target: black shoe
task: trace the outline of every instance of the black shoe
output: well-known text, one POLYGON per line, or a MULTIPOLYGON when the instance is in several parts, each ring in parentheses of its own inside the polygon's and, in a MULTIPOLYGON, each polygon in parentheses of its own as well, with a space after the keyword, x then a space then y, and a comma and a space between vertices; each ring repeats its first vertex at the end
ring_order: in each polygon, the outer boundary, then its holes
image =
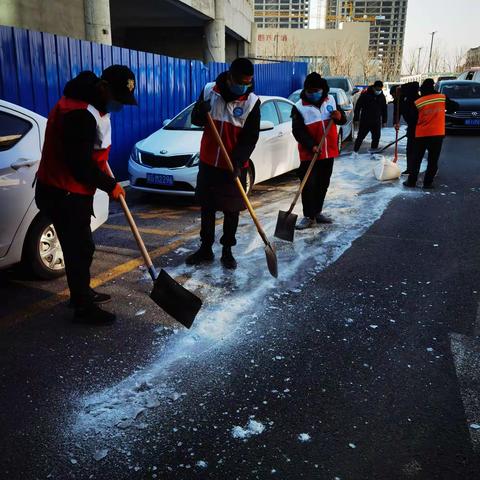
POLYGON ((315 219, 318 224, 332 224, 333 222, 334 221, 330 218, 320 213, 316 215, 315 219))
MULTIPOLYGON (((90 289, 91 299, 94 304, 98 305, 105 304, 111 301, 111 297, 109 294, 96 292, 91 287, 90 289)), ((70 301, 68 307, 71 308, 75 308, 75 306, 74 302, 70 299, 70 301)))
POLYGON ((199 265, 199 264, 212 262, 214 259, 214 254, 211 247, 201 246, 197 251, 187 257, 185 261, 186 265, 199 265))
POLYGON ((416 186, 416 184, 408 181, 409 180, 407 180, 403 182, 403 185, 406 187, 411 188, 415 188, 416 186))
POLYGON ((406 176, 410 175, 410 172, 407 170, 406 170, 401 173, 402 177, 404 175, 408 175, 406 176))
POLYGON ((433 183, 429 183, 425 184, 424 182, 423 187, 423 189, 434 189, 435 187, 433 183))
POLYGON ((236 269, 237 267, 237 263, 235 259, 232 254, 231 247, 225 247, 227 246, 223 247, 222 253, 221 262, 224 267, 228 269, 236 269))
POLYGON ((73 319, 75 323, 80 323, 92 325, 104 325, 113 323, 116 319, 116 315, 101 309, 101 308, 94 304, 92 304, 85 307, 79 307, 75 308, 74 319, 73 319))

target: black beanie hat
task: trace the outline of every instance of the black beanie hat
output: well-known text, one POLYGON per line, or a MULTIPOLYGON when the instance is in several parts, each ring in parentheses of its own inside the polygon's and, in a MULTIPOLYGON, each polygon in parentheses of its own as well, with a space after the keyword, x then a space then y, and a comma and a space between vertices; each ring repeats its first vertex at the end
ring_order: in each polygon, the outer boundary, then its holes
POLYGON ((316 72, 312 72, 306 76, 304 83, 304 89, 315 88, 324 88, 324 84, 325 80, 323 79, 322 79, 321 75, 316 72))
POLYGON ((428 78, 423 81, 423 82, 420 88, 421 93, 425 95, 426 94, 430 94, 435 92, 435 88, 434 87, 435 83, 433 79, 429 78, 428 78))
POLYGON ((234 77, 238 78, 245 75, 248 76, 254 76, 254 67, 252 63, 249 59, 239 57, 232 62, 230 68, 230 72, 234 77))
POLYGON ((373 87, 375 88, 380 87, 378 88, 383 88, 383 82, 379 80, 378 80, 374 82, 373 87))

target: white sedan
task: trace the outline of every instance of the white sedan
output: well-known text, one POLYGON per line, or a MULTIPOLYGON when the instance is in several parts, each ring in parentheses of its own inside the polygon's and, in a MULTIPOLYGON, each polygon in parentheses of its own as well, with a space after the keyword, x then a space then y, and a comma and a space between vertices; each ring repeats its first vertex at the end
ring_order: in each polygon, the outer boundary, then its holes
MULTIPOLYGON (((163 127, 145 139, 137 142, 132 151, 128 165, 131 188, 150 192, 183 195, 194 195, 198 170, 200 144, 203 129, 191 124, 191 114, 194 103, 181 112, 172 120, 166 120, 163 127)), ((283 97, 261 96, 261 121, 260 136, 250 162, 247 179, 247 192, 254 184, 262 182, 297 168, 299 164, 297 144, 292 133, 292 124, 290 116, 293 103, 283 97)))
MULTIPOLYGON (((0 269, 6 268, 21 261, 40 278, 48 279, 60 276, 64 273, 64 264, 63 255, 55 229, 48 218, 40 214, 34 200, 34 191, 33 182, 39 165, 47 121, 46 118, 31 111, 0 99, 0 203, 3 207, 0 212, 0 269)), ((96 229, 108 219, 109 197, 99 190, 95 196, 94 209, 96 217, 92 217, 92 230, 96 229)))

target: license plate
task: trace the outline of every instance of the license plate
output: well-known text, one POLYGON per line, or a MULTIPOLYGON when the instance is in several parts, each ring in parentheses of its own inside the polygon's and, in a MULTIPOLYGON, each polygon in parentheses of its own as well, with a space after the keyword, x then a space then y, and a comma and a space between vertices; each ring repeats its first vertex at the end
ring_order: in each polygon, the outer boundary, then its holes
POLYGON ((154 174, 147 174, 147 183, 155 185, 172 186, 174 185, 174 178, 172 175, 154 174))
POLYGON ((476 126, 480 126, 480 119, 466 119, 465 121, 465 125, 476 126))

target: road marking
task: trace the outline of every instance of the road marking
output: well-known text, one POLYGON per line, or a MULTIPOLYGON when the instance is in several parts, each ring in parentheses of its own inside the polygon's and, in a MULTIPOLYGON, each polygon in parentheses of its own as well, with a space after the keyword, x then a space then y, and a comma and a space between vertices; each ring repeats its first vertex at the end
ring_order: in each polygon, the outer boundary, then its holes
MULTIPOLYGON (((177 231, 165 230, 150 228, 139 227, 138 230, 142 233, 147 234, 151 234, 161 236, 174 236, 178 233, 177 231)), ((131 230, 129 226, 119 225, 108 224, 104 224, 99 227, 101 228, 122 231, 126 231, 130 232, 131 230)))

